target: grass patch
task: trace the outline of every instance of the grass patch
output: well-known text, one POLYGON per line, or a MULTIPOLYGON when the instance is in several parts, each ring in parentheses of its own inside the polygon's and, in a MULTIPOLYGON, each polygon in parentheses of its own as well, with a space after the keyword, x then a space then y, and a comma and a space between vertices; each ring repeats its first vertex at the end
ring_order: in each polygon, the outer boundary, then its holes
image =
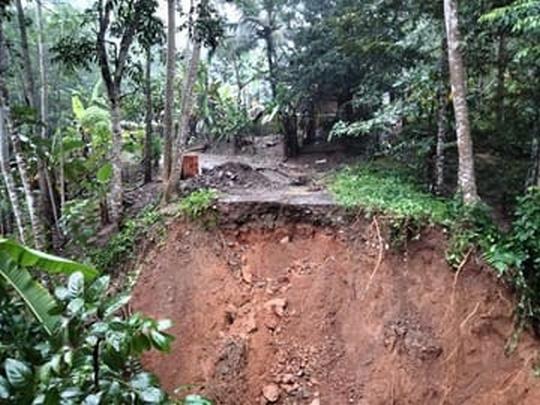
POLYGON ((331 184, 330 188, 339 203, 346 207, 360 207, 370 213, 381 213, 400 218, 408 218, 414 220, 436 224, 442 224, 448 220, 450 212, 447 202, 421 190, 419 186, 413 182, 408 174, 393 170, 386 172, 381 168, 373 166, 366 166, 346 169, 336 175, 331 184))

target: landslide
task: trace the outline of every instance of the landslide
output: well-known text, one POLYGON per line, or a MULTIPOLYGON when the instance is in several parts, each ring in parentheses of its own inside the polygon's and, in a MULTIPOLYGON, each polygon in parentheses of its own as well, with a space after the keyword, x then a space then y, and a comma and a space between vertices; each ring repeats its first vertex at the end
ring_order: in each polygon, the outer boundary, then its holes
POLYGON ((323 218, 304 208, 273 207, 272 212, 247 206, 235 219, 208 229, 198 224, 180 220, 171 224, 165 241, 146 252, 134 292, 133 307, 155 317, 172 319, 174 325, 171 332, 177 338, 169 355, 153 353, 144 357, 144 366, 157 374, 168 391, 181 397, 191 392, 201 393, 222 405, 261 404, 540 404, 540 382, 534 375, 539 342, 526 332, 516 335, 514 316, 514 303, 510 293, 493 276, 491 271, 473 253, 457 272, 451 270, 444 260, 445 234, 433 229, 427 230, 401 252, 388 247, 382 221, 346 220, 335 212, 323 218))

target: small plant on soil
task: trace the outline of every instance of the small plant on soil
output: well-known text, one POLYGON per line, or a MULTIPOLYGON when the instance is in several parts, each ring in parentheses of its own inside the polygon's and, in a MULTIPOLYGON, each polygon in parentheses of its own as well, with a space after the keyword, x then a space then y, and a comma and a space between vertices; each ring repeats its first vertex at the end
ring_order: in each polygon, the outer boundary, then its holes
POLYGON ((181 200, 180 205, 180 213, 192 219, 198 219, 204 216, 212 207, 217 197, 216 191, 209 189, 204 189, 195 191, 190 194, 186 197, 181 200))

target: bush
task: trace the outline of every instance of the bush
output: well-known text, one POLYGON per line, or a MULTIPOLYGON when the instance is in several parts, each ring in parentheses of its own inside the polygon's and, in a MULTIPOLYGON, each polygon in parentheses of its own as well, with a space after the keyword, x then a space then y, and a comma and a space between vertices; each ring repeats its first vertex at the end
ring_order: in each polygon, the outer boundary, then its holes
POLYGON ((525 195, 519 198, 512 230, 509 234, 492 244, 487 250, 485 255, 486 259, 514 288, 519 298, 517 310, 520 319, 531 322, 537 334, 540 334, 540 188, 530 188, 525 195))
POLYGON ((33 317, 29 316, 20 300, 14 294, 3 294, 0 299, 0 342, 0 400, 10 403, 55 404, 103 404, 166 403, 168 396, 160 389, 155 377, 140 368, 139 359, 142 353, 152 348, 162 351, 168 351, 172 337, 164 332, 171 324, 167 321, 156 321, 138 314, 126 316, 121 310, 130 298, 123 295, 108 296, 109 277, 103 277, 86 286, 82 273, 73 273, 65 286, 58 287, 55 291, 58 307, 56 311, 61 317, 61 326, 50 336, 44 332, 42 325, 33 317))
POLYGON ((110 270, 120 263, 134 258, 135 247, 138 240, 142 238, 154 224, 158 223, 161 219, 161 214, 151 207, 142 211, 136 218, 126 221, 119 233, 115 234, 107 244, 105 248, 98 250, 92 254, 92 261, 99 269, 110 270))
POLYGON ((209 189, 203 189, 201 190, 195 191, 190 194, 186 197, 181 200, 180 205, 180 213, 192 219, 197 219, 201 217, 209 211, 217 197, 216 191, 209 189))

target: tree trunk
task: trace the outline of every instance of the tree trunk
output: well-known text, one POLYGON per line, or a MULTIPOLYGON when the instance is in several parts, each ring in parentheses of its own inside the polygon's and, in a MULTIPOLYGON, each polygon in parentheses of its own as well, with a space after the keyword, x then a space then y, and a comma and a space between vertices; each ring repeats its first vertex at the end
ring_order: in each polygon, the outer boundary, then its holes
POLYGON ((501 133, 504 131, 504 124, 505 120, 504 113, 504 100, 506 91, 505 88, 505 75, 507 63, 506 40, 506 35, 504 31, 500 32, 497 60, 497 74, 496 105, 496 123, 497 127, 501 133))
POLYGON ((467 92, 465 72, 463 59, 461 54, 458 15, 457 0, 444 0, 444 11, 447 36, 449 67, 455 115, 459 159, 458 182, 458 188, 465 204, 473 204, 479 201, 476 184, 474 158, 467 102, 467 92))
POLYGON ((147 46, 146 65, 145 91, 146 101, 145 133, 144 152, 143 162, 144 170, 144 183, 146 184, 152 182, 152 134, 153 130, 152 125, 152 118, 153 114, 152 109, 152 100, 151 77, 151 64, 152 60, 151 55, 151 46, 147 46))
MULTIPOLYGON (((41 139, 48 139, 48 80, 44 40, 44 32, 42 10, 42 5, 41 1, 36 1, 36 17, 38 29, 38 53, 40 84, 39 91, 40 101, 41 139)), ((39 156, 38 163, 39 180, 41 195, 41 205, 46 218, 53 221, 58 232, 60 232, 57 209, 53 187, 47 165, 39 156)))
POLYGON ((293 157, 297 156, 299 152, 298 135, 297 126, 297 117, 295 112, 291 113, 281 113, 280 116, 284 133, 284 155, 286 158, 293 157))
POLYGON ((175 0, 168 0, 168 23, 167 46, 166 79, 165 99, 164 122, 164 148, 163 157, 164 155, 163 178, 164 184, 168 181, 171 173, 172 161, 172 149, 174 134, 173 116, 174 100, 174 84, 176 68, 176 47, 175 43, 176 27, 176 17, 175 0))
POLYGON ((36 88, 32 68, 32 62, 30 56, 27 31, 26 28, 26 20, 21 0, 16 0, 15 3, 17 11, 17 15, 20 37, 20 42, 24 67, 25 82, 24 80, 25 87, 25 91, 28 104, 33 108, 37 108, 38 102, 35 89, 36 88))
POLYGON ((446 137, 448 129, 448 119, 447 115, 448 109, 448 91, 447 84, 448 70, 447 47, 445 38, 443 37, 440 61, 440 76, 438 93, 437 130, 437 137, 435 163, 435 180, 434 189, 436 194, 440 195, 443 194, 445 173, 445 149, 446 137))
POLYGON ((266 47, 267 61, 269 69, 269 78, 272 94, 273 99, 275 102, 277 95, 277 81, 275 75, 275 71, 276 71, 274 63, 274 44, 272 36, 272 32, 269 32, 265 38, 266 43, 266 47))
POLYGON ((181 114, 179 128, 179 133, 172 151, 172 160, 171 174, 168 180, 165 184, 165 189, 164 198, 165 202, 169 202, 180 180, 183 154, 186 146, 189 126, 189 118, 192 112, 193 100, 193 89, 197 75, 197 69, 200 57, 201 47, 201 41, 195 40, 193 50, 182 89, 181 114))
POLYGON ((121 154, 122 150, 122 140, 121 117, 119 97, 117 94, 113 94, 111 98, 111 112, 112 134, 112 144, 110 156, 110 162, 112 165, 112 175, 110 191, 108 196, 110 212, 110 219, 113 224, 119 225, 121 219, 123 208, 123 195, 121 154))
POLYGON ((0 106, 3 110, 3 121, 4 125, 3 129, 7 135, 11 140, 21 180, 23 187, 28 208, 29 215, 36 248, 40 249, 44 246, 43 229, 36 208, 33 194, 31 188, 27 167, 25 161, 19 136, 12 124, 9 107, 9 93, 5 82, 7 61, 7 53, 5 50, 5 43, 2 29, 0 23, 0 106))
MULTIPOLYGON (((17 227, 20 242, 24 244, 26 243, 24 234, 24 230, 22 212, 20 207, 15 184, 9 165, 8 150, 8 144, 7 135, 4 129, 4 108, 0 105, 0 168, 7 193, 17 227)), ((0 56, 1 58, 1 51, 0 56)))
POLYGON ((532 141, 531 146, 531 164, 527 178, 526 185, 527 188, 533 186, 540 187, 540 137, 537 132, 532 141))

